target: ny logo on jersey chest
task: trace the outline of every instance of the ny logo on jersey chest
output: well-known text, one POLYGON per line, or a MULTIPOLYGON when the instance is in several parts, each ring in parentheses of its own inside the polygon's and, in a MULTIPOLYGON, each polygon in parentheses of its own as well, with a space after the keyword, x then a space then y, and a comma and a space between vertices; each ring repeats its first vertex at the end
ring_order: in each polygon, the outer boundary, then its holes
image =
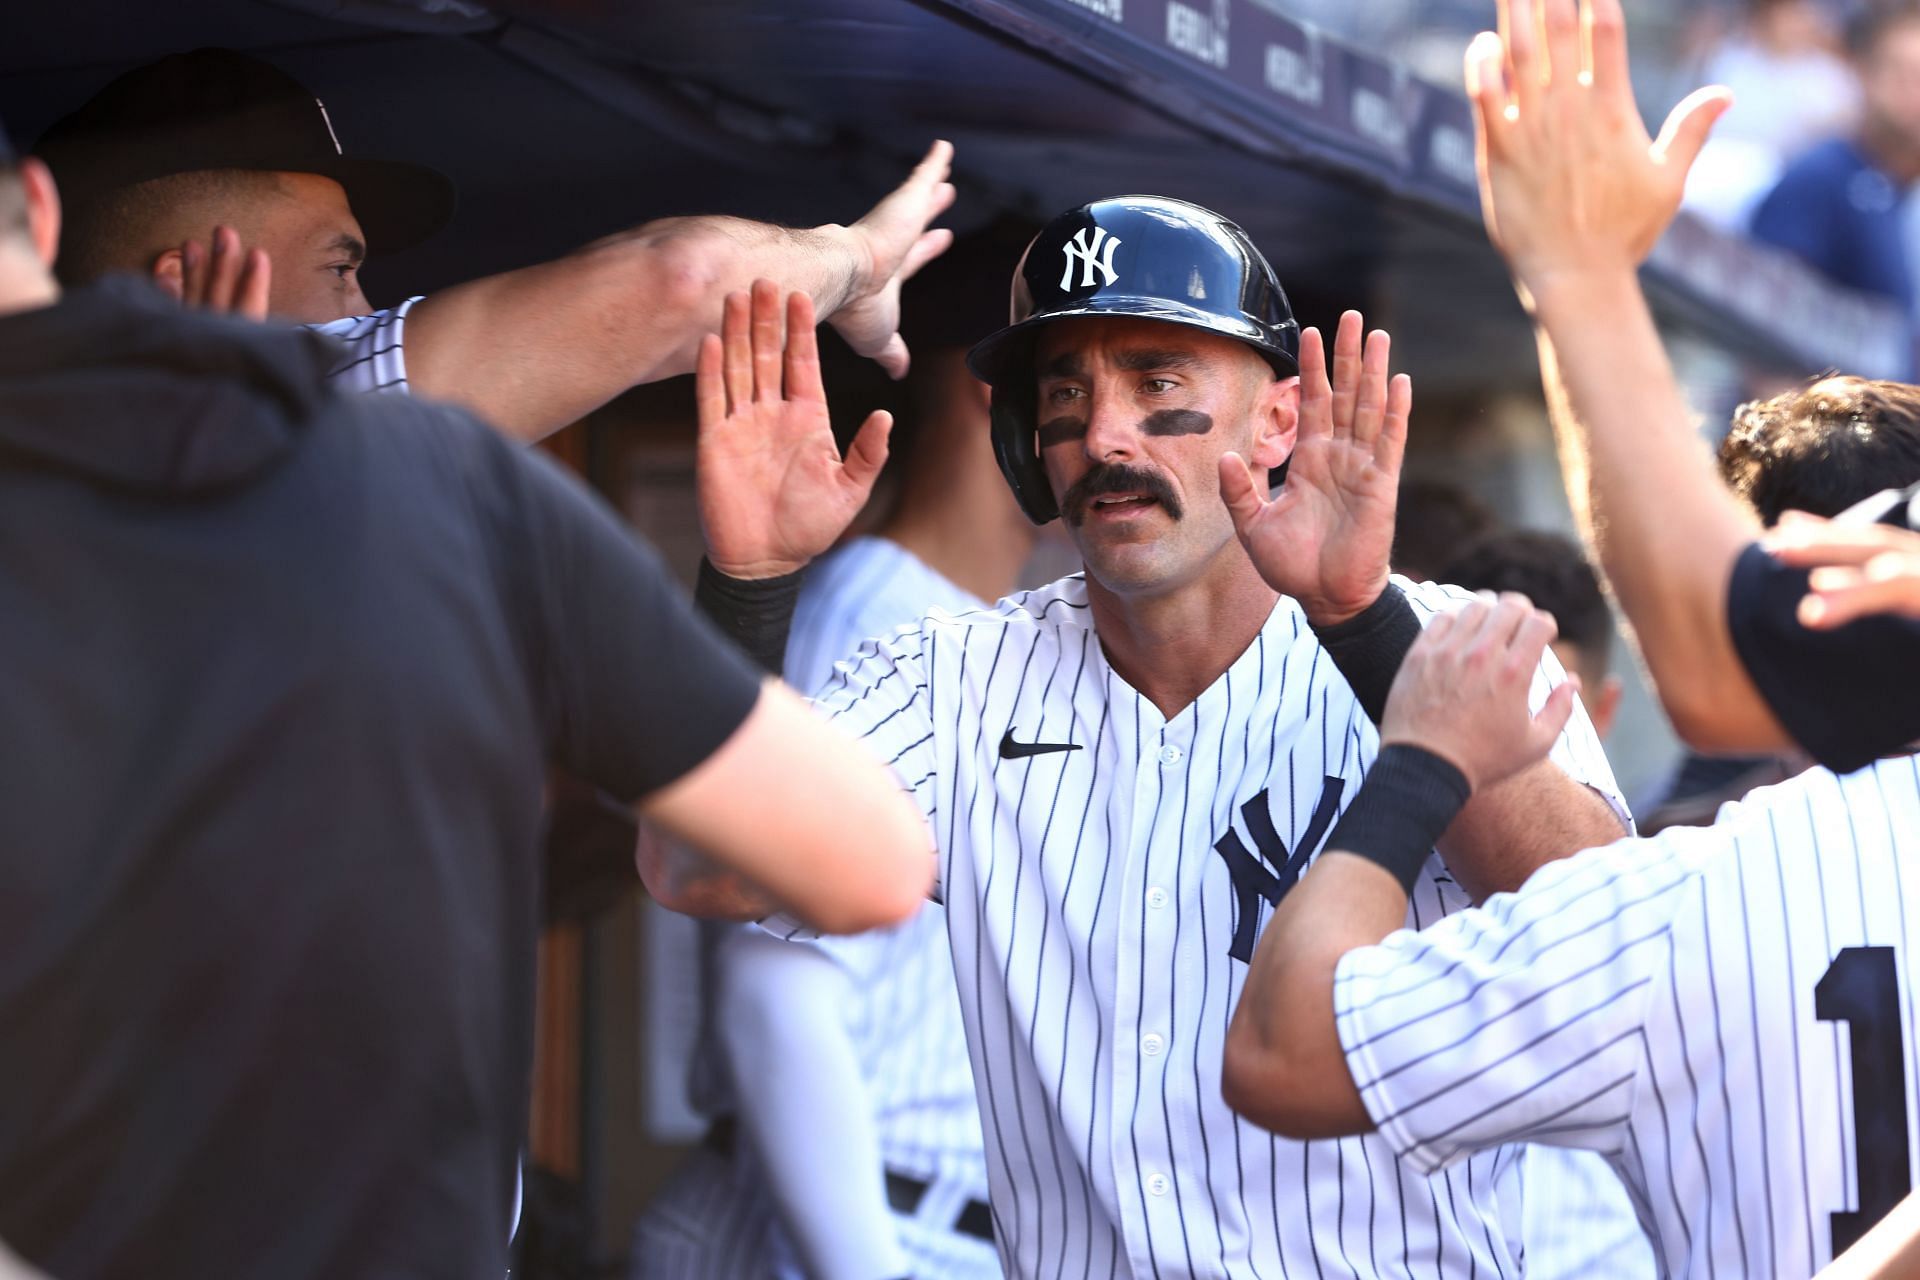
POLYGON ((1276 906, 1295 883, 1330 826, 1344 790, 1344 779, 1326 776, 1320 797, 1296 852, 1290 851, 1274 826, 1268 806, 1269 793, 1265 789, 1241 807, 1242 816, 1261 858, 1256 861, 1232 826, 1213 845, 1227 865, 1235 896, 1235 928, 1228 955, 1247 964, 1251 959, 1259 920, 1258 899, 1264 899, 1269 906, 1276 906))

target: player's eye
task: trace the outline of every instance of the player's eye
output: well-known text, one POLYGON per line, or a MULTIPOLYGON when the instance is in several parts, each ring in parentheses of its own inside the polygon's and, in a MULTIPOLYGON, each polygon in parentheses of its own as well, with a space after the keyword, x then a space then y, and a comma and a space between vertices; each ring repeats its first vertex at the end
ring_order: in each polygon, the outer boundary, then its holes
POLYGON ((324 269, 333 272, 341 283, 345 283, 357 272, 359 264, 351 262, 328 264, 324 269))
POLYGON ((1071 403, 1085 396, 1084 389, 1075 386, 1063 385, 1052 388, 1047 394, 1047 399, 1050 403, 1057 404, 1071 403))
POLYGON ((1179 384, 1170 379, 1162 378, 1152 378, 1145 381, 1142 385, 1142 390, 1153 395, 1163 394, 1176 388, 1179 384))

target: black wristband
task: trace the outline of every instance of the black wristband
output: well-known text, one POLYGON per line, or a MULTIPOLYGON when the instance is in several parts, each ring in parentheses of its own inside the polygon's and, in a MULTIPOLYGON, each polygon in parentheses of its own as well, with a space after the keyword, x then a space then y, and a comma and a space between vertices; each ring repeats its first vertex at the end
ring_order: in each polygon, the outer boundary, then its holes
POLYGON ((1401 589, 1390 583, 1372 605, 1345 622, 1313 628, 1314 634, 1355 693, 1357 700, 1377 726, 1383 717, 1387 696, 1409 649, 1421 633, 1420 620, 1401 589))
POLYGON ((805 569, 787 575, 764 579, 737 579, 720 572, 704 556, 700 563, 695 594, 696 605, 765 670, 777 676, 782 673, 789 630, 805 569))
POLYGON ((1469 798, 1471 790, 1464 773, 1445 759, 1416 745, 1394 744, 1383 747, 1367 774, 1362 786, 1324 846, 1371 860, 1392 874, 1409 894, 1436 843, 1469 798))

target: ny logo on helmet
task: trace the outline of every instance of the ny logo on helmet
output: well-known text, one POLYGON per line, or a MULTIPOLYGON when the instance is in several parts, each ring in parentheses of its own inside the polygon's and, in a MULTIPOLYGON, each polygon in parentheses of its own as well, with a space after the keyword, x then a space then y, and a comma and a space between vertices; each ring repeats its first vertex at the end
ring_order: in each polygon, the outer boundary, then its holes
POLYGON ((1095 286, 1094 272, 1098 270, 1104 276, 1100 283, 1102 287, 1113 284, 1117 276, 1113 263, 1114 252, 1122 241, 1118 238, 1110 236, 1104 228, 1096 226, 1091 228, 1082 228, 1064 247, 1065 262, 1060 287, 1063 291, 1073 288, 1072 280, 1076 258, 1082 264, 1082 278, 1079 287, 1086 288, 1095 286), (1088 240, 1089 229, 1093 239, 1088 240))

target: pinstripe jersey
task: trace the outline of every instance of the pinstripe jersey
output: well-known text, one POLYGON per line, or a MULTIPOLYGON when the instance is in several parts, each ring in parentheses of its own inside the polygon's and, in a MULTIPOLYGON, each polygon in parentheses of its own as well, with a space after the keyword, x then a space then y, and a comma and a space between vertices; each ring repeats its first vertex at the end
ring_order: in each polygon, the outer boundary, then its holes
POLYGON ((421 297, 415 296, 394 307, 370 314, 307 327, 335 339, 346 349, 327 375, 340 389, 361 392, 380 391, 409 392, 404 356, 404 329, 407 315, 421 297))
MULTIPOLYGON (((862 647, 816 703, 871 745, 913 791, 934 828, 961 1005, 981 1107, 998 1240, 1009 1273, 1023 1277, 1226 1276, 1518 1275, 1517 1208, 1495 1194, 1514 1147, 1475 1156, 1431 1182, 1402 1167, 1378 1136, 1297 1144, 1241 1122, 1219 1094, 1224 1037, 1260 924, 1316 851, 1378 749, 1375 730, 1290 600, 1280 600, 1250 647, 1192 704, 1168 720, 1108 666, 1091 623, 1084 579, 1079 574, 973 614, 928 616, 919 626, 862 647)), ((1583 711, 1554 750, 1566 770, 1624 807, 1583 711)), ((1436 856, 1415 888, 1408 922, 1427 924, 1468 904, 1436 856)), ((1446 603, 1443 589, 1400 582, 1420 611, 1446 603)), ((1549 656, 1535 687, 1539 699, 1559 672, 1549 656)))
POLYGON ((1920 966, 1920 760, 1902 755, 1840 778, 1820 768, 1725 807, 1716 825, 1620 842, 1541 869, 1522 889, 1420 933, 1402 932, 1342 959, 1334 999, 1342 1043, 1368 1109, 1396 1148, 1421 1170, 1443 1168, 1485 1145, 1528 1138, 1606 1152, 1640 1208, 1670 1275, 1809 1276, 1842 1250, 1911 1187, 1916 1115, 1914 1053, 1920 966))

